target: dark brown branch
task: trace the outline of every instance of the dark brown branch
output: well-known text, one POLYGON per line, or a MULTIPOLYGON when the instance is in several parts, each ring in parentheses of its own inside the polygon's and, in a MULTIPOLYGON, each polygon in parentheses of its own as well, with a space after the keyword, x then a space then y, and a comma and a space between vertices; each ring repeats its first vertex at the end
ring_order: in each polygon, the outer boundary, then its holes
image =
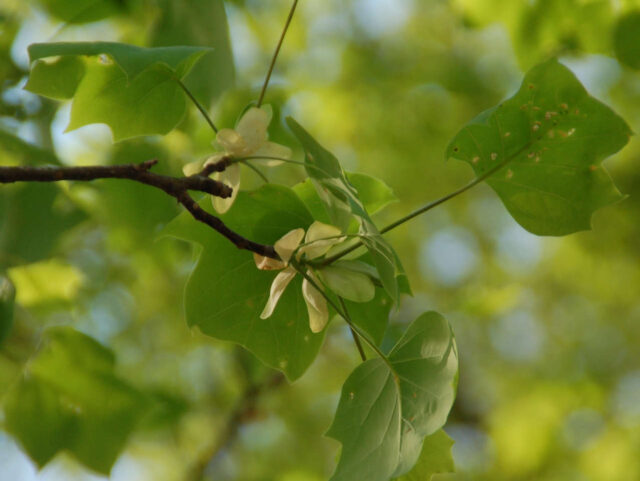
MULTIPOLYGON (((194 200, 188 192, 189 190, 202 192, 224 198, 230 197, 233 189, 204 175, 195 175, 187 177, 176 178, 150 172, 151 168, 156 164, 158 160, 149 160, 139 164, 129 164, 110 166, 67 167, 32 167, 28 166, 0 167, 0 183, 29 182, 53 182, 66 180, 87 181, 112 178, 130 180, 158 188, 174 198, 188 210, 195 219, 206 224, 231 241, 236 247, 254 252, 267 257, 279 258, 272 246, 256 243, 231 230, 218 218, 203 210, 194 200)), ((218 168, 225 169, 229 159, 223 159, 224 163, 212 164, 218 168)))

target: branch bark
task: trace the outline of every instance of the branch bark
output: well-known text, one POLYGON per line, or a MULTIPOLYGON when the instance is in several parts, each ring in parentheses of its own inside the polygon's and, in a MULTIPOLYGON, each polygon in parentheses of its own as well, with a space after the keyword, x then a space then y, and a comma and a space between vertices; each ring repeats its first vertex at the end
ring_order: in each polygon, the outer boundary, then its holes
MULTIPOLYGON (((222 183, 200 174, 179 178, 172 177, 154 173, 149 170, 159 162, 155 159, 136 164, 127 164, 111 166, 63 167, 34 167, 28 166, 0 167, 0 183, 4 184, 18 182, 54 182, 66 180, 87 181, 102 179, 122 179, 134 181, 160 189, 174 198, 189 211, 195 219, 207 225, 231 241, 236 247, 275 259, 279 257, 272 246, 257 243, 247 239, 229 228, 221 219, 203 210, 187 191, 198 191, 224 198, 231 197, 232 189, 222 183)), ((227 166, 222 163, 219 167, 223 170, 227 166)))

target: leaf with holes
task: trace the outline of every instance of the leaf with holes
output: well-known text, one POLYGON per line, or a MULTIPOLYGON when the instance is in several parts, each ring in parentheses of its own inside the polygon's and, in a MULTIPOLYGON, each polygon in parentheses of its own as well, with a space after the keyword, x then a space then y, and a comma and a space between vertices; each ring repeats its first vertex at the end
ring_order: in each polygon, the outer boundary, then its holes
POLYGON ((104 123, 110 127, 116 140, 142 135, 166 134, 176 126, 184 115, 186 107, 185 96, 177 81, 186 77, 194 65, 211 49, 186 46, 147 48, 112 42, 64 42, 58 43, 33 44, 29 48, 30 60, 34 62, 26 89, 36 94, 58 99, 73 98, 70 121, 67 131, 94 123, 104 123))
POLYGON ((452 331, 447 321, 439 313, 427 312, 414 321, 389 354, 388 363, 379 358, 366 361, 357 367, 345 382, 336 414, 327 435, 341 442, 343 446, 339 462, 331 481, 343 481, 358 479, 373 481, 386 481, 395 476, 402 476, 415 465, 421 453, 424 438, 434 433, 444 425, 455 396, 458 362, 456 346, 452 331))
POLYGON ((563 235, 590 228, 592 213, 599 208, 618 201, 622 198, 607 172, 600 164, 607 157, 617 152, 628 142, 631 132, 626 123, 609 108, 589 95, 569 69, 551 59, 528 72, 519 91, 511 98, 498 106, 483 113, 462 129, 448 146, 447 155, 469 163, 478 177, 501 164, 505 166, 486 181, 497 193, 515 220, 532 233, 540 235, 563 235))

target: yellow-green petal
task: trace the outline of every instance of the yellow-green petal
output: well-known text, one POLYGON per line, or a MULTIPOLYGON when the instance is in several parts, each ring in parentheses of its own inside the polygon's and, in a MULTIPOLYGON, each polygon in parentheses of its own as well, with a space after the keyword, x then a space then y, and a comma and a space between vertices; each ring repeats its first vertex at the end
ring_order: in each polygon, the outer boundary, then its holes
POLYGON ((296 270, 290 267, 277 274, 271 286, 269 298, 260 316, 261 319, 265 319, 271 316, 282 294, 290 282, 296 275, 296 270))
POLYGON ((212 204, 217 213, 223 214, 229 210, 235 200, 238 193, 240 182, 240 169, 239 164, 235 163, 226 168, 225 171, 214 174, 214 179, 219 181, 232 188, 233 190, 232 195, 227 198, 223 198, 215 196, 212 196, 212 204))

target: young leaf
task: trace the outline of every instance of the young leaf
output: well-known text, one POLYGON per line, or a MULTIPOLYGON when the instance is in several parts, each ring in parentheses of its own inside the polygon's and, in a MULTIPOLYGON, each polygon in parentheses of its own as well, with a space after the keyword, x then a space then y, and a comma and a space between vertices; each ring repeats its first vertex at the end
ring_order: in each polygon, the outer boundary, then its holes
POLYGON ((170 47, 144 48, 111 42, 61 43, 34 44, 29 47, 30 60, 35 62, 26 89, 34 93, 57 99, 73 98, 70 123, 66 130, 72 130, 91 123, 105 123, 110 127, 116 140, 142 135, 165 134, 172 130, 183 117, 186 106, 185 96, 176 79, 183 79, 199 59, 211 49, 201 47, 170 47), (97 58, 98 54, 108 56, 112 62, 97 58), (61 57, 50 62, 49 57, 61 57))
MULTIPOLYGON (((296 276, 283 293, 272 315, 267 319, 259 319, 268 298, 271 284, 278 271, 262 271, 256 268, 253 257, 249 252, 237 249, 233 244, 204 225, 195 221, 184 212, 166 227, 165 234, 199 244, 203 248, 197 264, 187 283, 185 294, 185 311, 188 324, 197 327, 206 335, 241 344, 269 366, 283 371, 291 381, 300 377, 314 360, 322 343, 324 333, 315 334, 310 331, 307 309, 301 293, 301 276, 296 276)), ((271 244, 293 229, 309 227, 313 220, 305 207, 295 194, 287 187, 268 184, 253 192, 240 192, 232 208, 220 218, 231 228, 253 240, 271 244)), ((207 198, 200 205, 208 209, 212 202, 207 198)))
POLYGON ((622 196, 614 185, 609 175, 600 164, 602 160, 618 151, 628 142, 631 131, 625 122, 609 108, 590 96, 571 72, 555 60, 549 60, 528 72, 519 91, 511 98, 498 106, 483 113, 461 130, 449 145, 446 156, 468 161, 478 176, 504 164, 502 169, 488 178, 487 182, 497 193, 515 220, 532 233, 540 235, 563 235, 590 228, 591 214, 599 208, 620 200, 622 196))
POLYGON ((451 448, 455 442, 441 429, 433 434, 425 438, 422 447, 422 451, 418 460, 413 469, 404 475, 397 479, 397 481, 430 481, 433 475, 440 473, 450 473, 454 472, 454 463, 451 452, 451 448))
POLYGON ((343 446, 341 457, 331 481, 362 479, 374 481, 387 481, 393 476, 403 475, 413 467, 420 456, 423 439, 440 429, 445 422, 455 396, 457 367, 457 351, 451 329, 445 318, 434 312, 428 312, 416 319, 407 330, 388 356, 388 364, 382 359, 368 360, 356 368, 344 384, 336 415, 327 435, 341 442, 343 446))
POLYGON ((0 346, 8 335, 13 325, 13 316, 15 296, 15 289, 9 278, 3 275, 0 275, 0 346))
POLYGON ((382 284, 393 300, 398 300, 398 285, 397 276, 401 270, 398 264, 397 256, 393 249, 382 237, 370 217, 354 186, 350 183, 335 156, 325 149, 303 128, 291 116, 287 120, 288 125, 302 145, 306 153, 305 166, 307 173, 312 180, 319 196, 322 200, 332 224, 337 226, 344 230, 348 227, 350 219, 354 215, 360 226, 359 235, 362 242, 370 252, 373 261, 379 273, 382 284))
POLYGON ((112 352, 87 336, 67 327, 59 327, 47 331, 43 345, 38 354, 28 364, 23 376, 9 391, 4 399, 5 426, 8 432, 15 437, 38 466, 42 467, 59 452, 65 450, 71 452, 78 460, 91 469, 107 475, 147 406, 145 397, 114 375, 114 358, 112 352))

